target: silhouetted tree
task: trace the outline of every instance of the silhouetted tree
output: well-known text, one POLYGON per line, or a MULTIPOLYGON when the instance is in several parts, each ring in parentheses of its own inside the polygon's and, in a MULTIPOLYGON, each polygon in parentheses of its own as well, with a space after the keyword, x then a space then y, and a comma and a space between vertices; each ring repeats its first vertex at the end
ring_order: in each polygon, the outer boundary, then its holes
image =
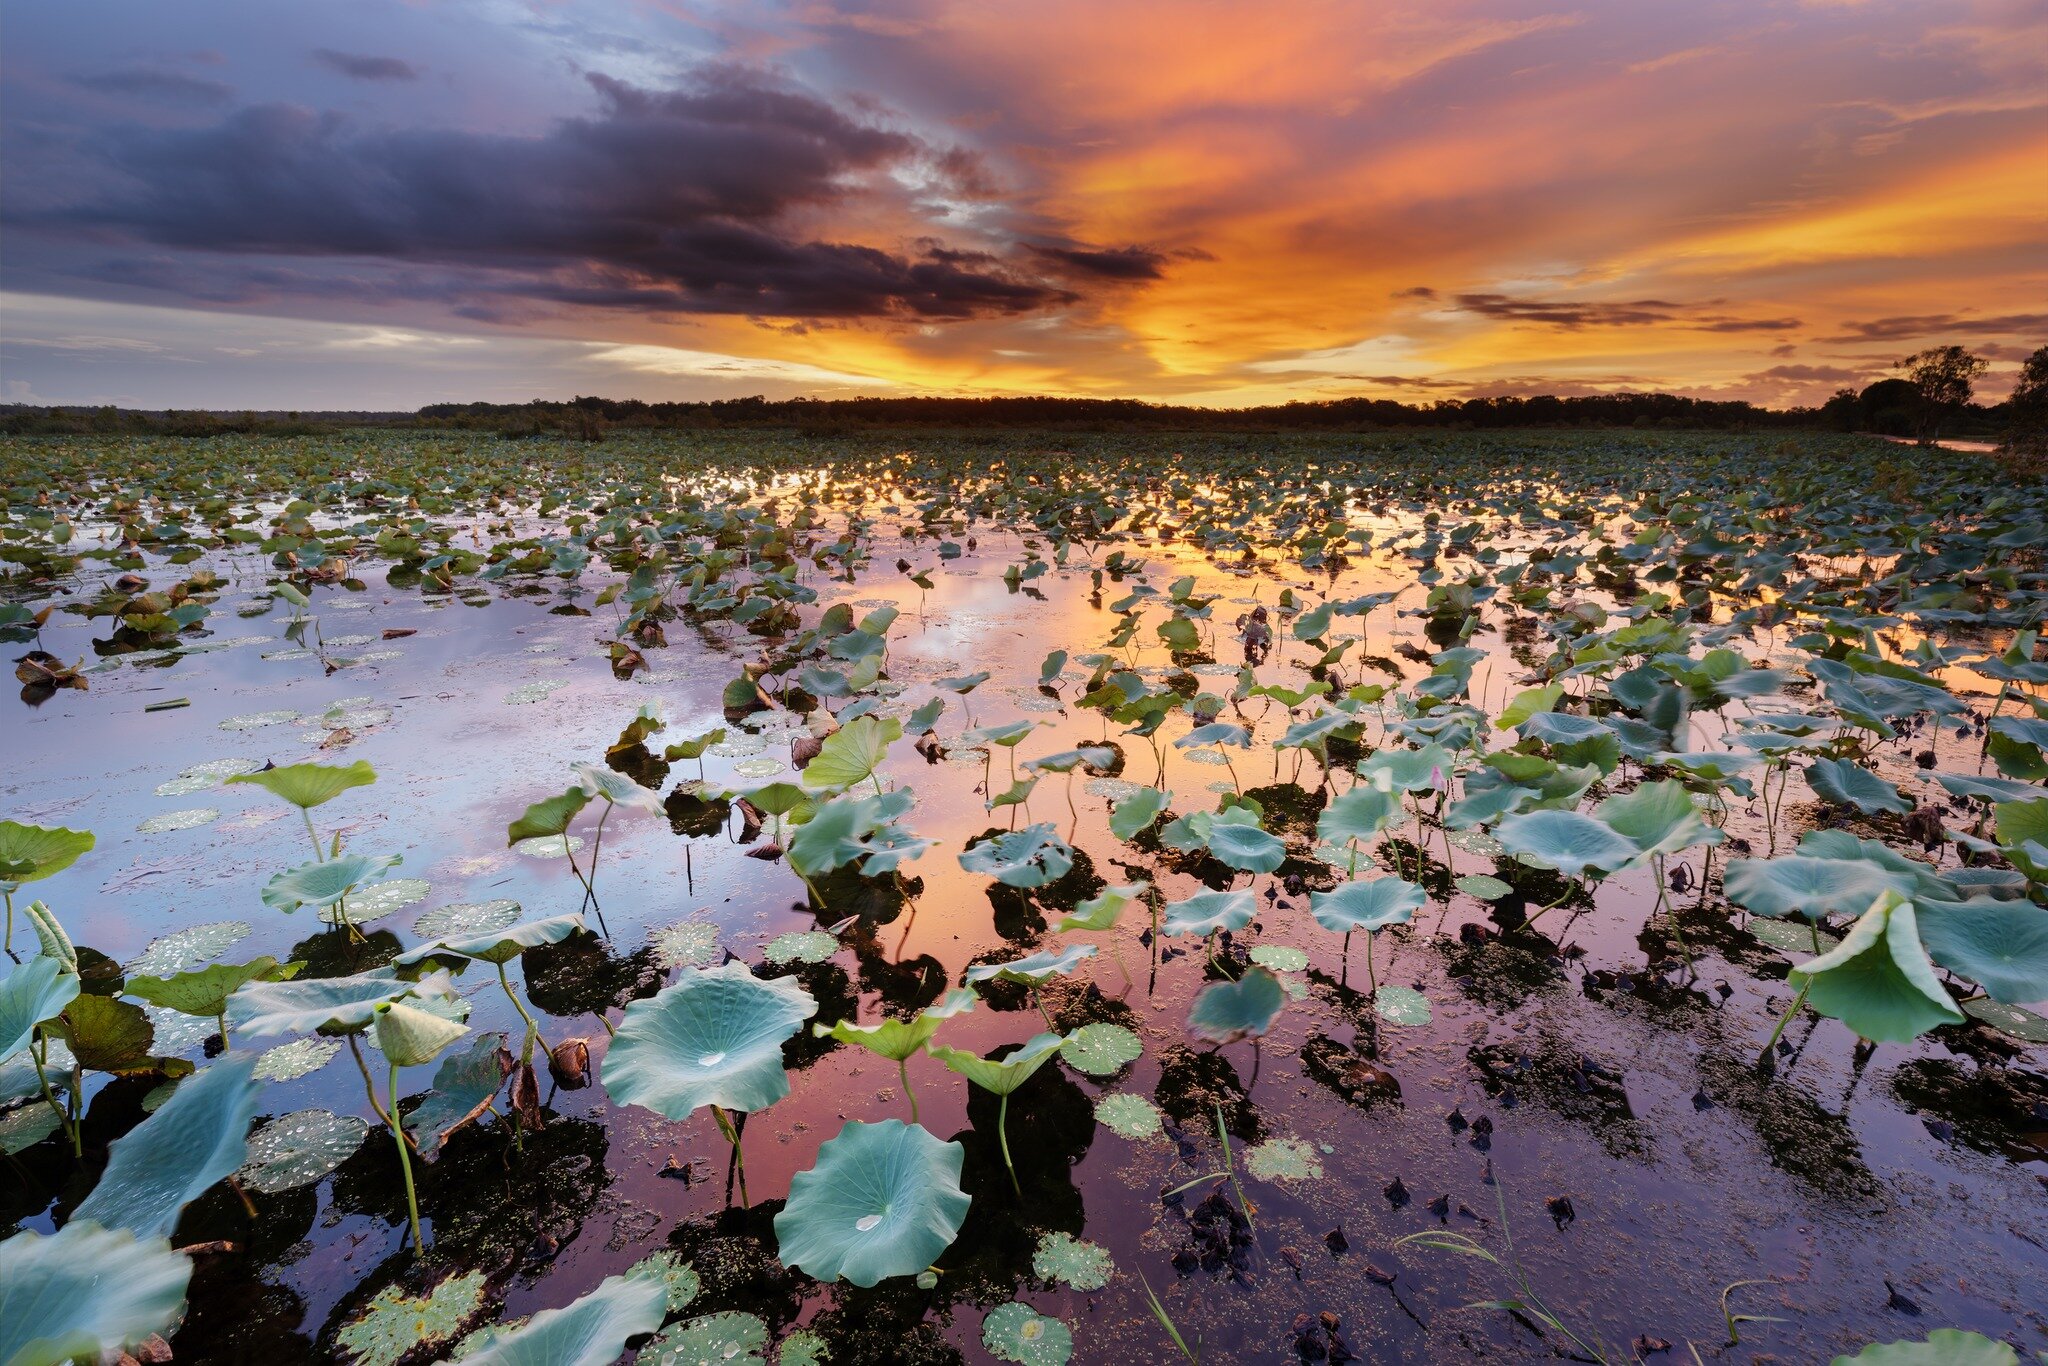
POLYGON ((1961 411, 1972 397, 1974 382, 1988 370, 1988 361, 1956 344, 1926 349, 1897 362, 1894 368, 1901 370, 1917 391, 1919 409, 1918 434, 1922 441, 1930 441, 1938 437, 1944 419, 1961 411))

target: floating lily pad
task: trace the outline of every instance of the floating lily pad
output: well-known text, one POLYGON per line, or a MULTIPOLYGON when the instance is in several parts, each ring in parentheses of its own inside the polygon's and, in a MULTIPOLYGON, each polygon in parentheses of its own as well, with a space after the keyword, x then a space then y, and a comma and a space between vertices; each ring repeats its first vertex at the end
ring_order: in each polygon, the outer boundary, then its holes
POLYGON ((293 723, 301 719, 300 712, 284 709, 249 713, 229 718, 219 723, 219 729, 230 731, 241 731, 258 729, 293 723))
POLYGON ((996 1308, 983 1322, 982 1341, 987 1350, 999 1360, 1030 1366, 1063 1366, 1071 1357, 1073 1347, 1072 1332, 1062 1320, 1041 1315, 1028 1304, 1014 1301, 996 1308))
POLYGON ((479 1270, 447 1277, 423 1298, 407 1295, 399 1285, 386 1286, 372 1298, 365 1312, 336 1332, 336 1342, 352 1354, 352 1366, 393 1366, 420 1348, 432 1348, 451 1341, 484 1310, 485 1273, 479 1270))
POLYGON ((458 902, 446 904, 423 913, 414 922, 414 933, 429 939, 459 938, 482 934, 506 928, 518 922, 522 913, 521 903, 508 898, 475 903, 458 902))
MULTIPOLYGON (((347 915, 350 922, 361 925, 383 918, 404 907, 424 900, 432 889, 427 880, 416 878, 396 878, 383 880, 358 889, 347 897, 347 915)), ((330 924, 340 924, 339 909, 331 906, 319 911, 320 918, 330 924)))
POLYGON ((517 840, 510 847, 515 853, 525 857, 540 859, 567 858, 585 847, 586 841, 580 836, 540 835, 517 840))
POLYGON ((1084 1025, 1067 1037, 1060 1051, 1070 1065, 1091 1076, 1110 1077, 1142 1055, 1143 1047, 1140 1037, 1128 1029, 1111 1023, 1097 1022, 1084 1025))
POLYGON ((258 1057, 254 1074, 260 1081, 287 1082, 308 1075, 326 1065, 344 1046, 336 1040, 315 1037, 310 1037, 268 1049, 258 1057))
POLYGON ((562 678, 547 678, 518 686, 506 693, 503 700, 509 705, 525 705, 540 702, 557 690, 567 685, 569 680, 562 678))
POLYGON ((667 1296, 667 1312, 672 1315, 681 1312, 701 1294, 702 1284, 701 1279, 691 1263, 683 1260, 680 1254, 671 1250, 662 1250, 653 1253, 630 1267, 626 1274, 656 1280, 664 1286, 667 1296))
POLYGON ((1244 1155, 1248 1170, 1258 1179, 1274 1182, 1320 1179, 1324 1174, 1324 1168, 1314 1148, 1301 1138, 1279 1137, 1262 1142, 1247 1149, 1244 1155))
POLYGON ((1374 1011, 1382 1019, 1394 1025, 1415 1026, 1429 1023, 1432 1018, 1432 1009, 1427 999, 1421 992, 1405 987, 1386 985, 1378 988, 1374 996, 1374 1011))
POLYGON ((1746 928, 1750 935, 1768 947, 1787 953, 1818 954, 1833 948, 1841 941, 1828 931, 1814 929, 1809 922, 1759 918, 1753 918, 1746 928))
POLYGON ((161 814, 147 819, 136 825, 137 832, 145 834, 161 834, 197 828, 211 823, 219 819, 220 811, 214 808, 191 808, 161 814))
POLYGON ((830 958, 839 950, 840 944, 836 937, 822 931, 789 932, 778 936, 766 945, 763 951, 763 960, 775 964, 798 963, 815 964, 830 958))
POLYGON ((59 1115, 47 1104, 36 1099, 0 1114, 0 1154, 15 1155, 41 1142, 60 1128, 59 1115))
POLYGON ((1261 944, 1253 947, 1249 953, 1250 961, 1278 972, 1296 972, 1304 970, 1310 961, 1307 953, 1295 946, 1275 944, 1261 944))
POLYGON ((153 939, 141 954, 124 965, 124 972, 129 975, 168 976, 216 959, 250 934, 253 928, 245 921, 222 921, 193 926, 153 939))
POLYGON ((1163 1130, 1162 1113, 1156 1104, 1144 1096, 1128 1093, 1113 1093, 1099 1098, 1094 1109, 1096 1118, 1118 1136, 1135 1142, 1158 1136, 1163 1130))
POLYGON ((767 1325, 756 1315, 735 1311, 727 1311, 696 1318, 671 1326, 635 1354, 635 1366, 760 1366, 768 1338, 767 1325))
MULTIPOLYGON (((315 1107, 282 1116, 257 1129, 248 1140, 247 1157, 236 1178, 246 1187, 264 1193, 276 1193, 313 1184, 336 1169, 359 1149, 369 1127, 360 1117, 340 1115, 315 1107)), ((325 1044, 339 1048, 329 1040, 308 1040, 325 1044)))
POLYGON ((1482 874, 1461 876, 1455 880, 1456 887, 1466 894, 1483 901, 1496 901, 1511 894, 1513 890, 1510 884, 1496 877, 1482 874))
POLYGON ((666 968, 691 967, 712 962, 720 956, 718 926, 708 921, 691 920, 649 931, 658 961, 666 968))
POLYGON ((1113 1259, 1107 1249, 1062 1231, 1054 1231, 1042 1236, 1033 1257, 1033 1272, 1039 1279, 1064 1283, 1077 1290, 1092 1291, 1107 1285, 1114 1271, 1113 1259))
POLYGON ((1961 1008, 1967 1014, 2014 1038, 2031 1043, 2048 1043, 2048 1019, 2031 1011, 1987 998, 1977 998, 1961 1003, 1961 1008))
POLYGON ((627 1007, 604 1063, 603 1082, 614 1102, 638 1104, 677 1121, 707 1103, 745 1112, 765 1108, 788 1094, 789 1084, 782 1062, 782 1045, 818 1009, 815 999, 792 977, 757 980, 740 961, 712 969, 686 968, 676 983, 627 1007))
POLYGON ((824 1366, 830 1359, 830 1346, 824 1338, 815 1333, 800 1329, 788 1335, 778 1346, 776 1360, 778 1366, 824 1366))

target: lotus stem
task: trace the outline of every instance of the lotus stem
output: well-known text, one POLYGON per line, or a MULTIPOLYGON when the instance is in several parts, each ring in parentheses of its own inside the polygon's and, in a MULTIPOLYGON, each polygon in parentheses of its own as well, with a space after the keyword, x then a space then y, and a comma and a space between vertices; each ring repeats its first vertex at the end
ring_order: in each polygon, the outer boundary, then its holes
POLYGON ((1804 1003, 1811 985, 1812 978, 1808 977, 1799 990, 1791 1004, 1777 1022, 1759 1057, 1759 1065, 1768 1064, 1773 1051, 1789 1023, 1804 1003))
POLYGON ((504 993, 511 1002, 526 1025, 526 1036, 522 1054, 522 1062, 530 1065, 533 1045, 537 1039, 546 1044, 537 1023, 520 1000, 509 980, 504 963, 500 962, 496 964, 498 978, 504 993))
POLYGON ((59 1103, 46 1075, 47 1036, 38 1027, 36 1045, 27 1050, 36 1072, 43 1097, 57 1115, 71 1145, 75 1159, 82 1157, 82 1144, 79 1130, 64 1106, 59 1103))
POLYGON ((11 957, 12 953, 12 932, 14 924, 14 915, 11 890, 4 893, 5 905, 5 922, 4 945, 0 945, 11 957))
MULTIPOLYGON (((346 1035, 353 1056, 364 1081, 369 1104, 379 1120, 403 1135, 404 1131, 379 1099, 375 1082, 368 1069, 359 1047, 356 1034, 346 1035)), ((404 1137, 407 1143, 413 1142, 408 1135, 404 1137)))
POLYGON ((388 1073, 389 1110, 405 1184, 411 1230, 416 1252, 423 1254, 426 1250, 419 1214, 415 1184, 408 1149, 408 1139, 398 1114, 398 1065, 392 1063, 388 1073))
POLYGON ((919 1105, 909 1078, 906 1058, 898 1058, 900 1080, 910 1107, 913 1125, 920 1122, 919 1105))
POLYGON ((317 862, 325 862, 319 838, 310 817, 310 809, 301 806, 302 819, 313 845, 317 862))
POLYGON ((736 1126, 721 1106, 714 1104, 711 1107, 719 1127, 731 1146, 734 1168, 737 1175, 742 1205, 747 1206, 751 1204, 747 1189, 744 1159, 740 1137, 736 1126))
POLYGON ((1374 932, 1368 931, 1366 954, 1369 978, 1369 985, 1372 996, 1376 999, 1377 987, 1376 971, 1374 955, 1374 945, 1376 937, 1374 932))
POLYGON ((1008 1172, 1014 1193, 1019 1201, 1022 1201, 1021 1189, 1007 1142, 1006 1127, 1007 1105, 1009 1096, 1005 1091, 999 1099, 998 1133, 1000 1150, 1008 1172))

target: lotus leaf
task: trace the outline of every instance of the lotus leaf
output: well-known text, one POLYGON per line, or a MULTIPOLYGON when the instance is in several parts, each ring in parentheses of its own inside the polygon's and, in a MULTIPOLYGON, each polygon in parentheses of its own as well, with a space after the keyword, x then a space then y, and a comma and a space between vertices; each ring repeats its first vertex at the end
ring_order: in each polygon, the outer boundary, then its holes
POLYGON ((1869 1345, 1853 1356, 1836 1356, 1830 1366, 2018 1366, 2018 1355, 2010 1345, 1965 1330, 1940 1329, 1932 1332, 1923 1341, 1905 1341, 1869 1345))
POLYGON ((432 1159, 449 1136, 484 1113, 498 1093, 511 1069, 510 1054, 503 1052, 507 1037, 501 1032, 479 1032, 466 1047, 443 1058, 435 1074, 432 1088, 407 1117, 407 1125, 423 1156, 432 1159))
POLYGON ((361 1032, 372 1024, 377 1004, 408 998, 453 997, 453 983, 446 972, 436 972, 416 982, 403 980, 386 968, 345 977, 253 983, 241 987, 227 1001, 227 1015, 232 1028, 251 1035, 318 1032, 331 1035, 361 1032))
POLYGON ((1153 787, 1144 787, 1116 804, 1112 811, 1109 822, 1112 833, 1121 840, 1131 840, 1151 826, 1166 809, 1172 794, 1153 787))
POLYGON ((109 1162, 98 1183, 74 1212, 73 1218, 131 1231, 146 1239, 171 1234, 185 1205, 243 1165, 247 1152, 247 1134, 261 1088, 252 1076, 254 1054, 227 1057, 181 1085, 155 1113, 112 1145, 109 1162))
POLYGON ((1071 1357, 1073 1345, 1071 1329, 1061 1320, 1041 1315, 1029 1305, 1014 1301, 997 1307, 983 1322, 982 1344, 996 1359, 1028 1366, 1063 1366, 1071 1357))
POLYGON ((509 963, 531 948, 559 942, 584 929, 584 920, 578 912, 527 922, 501 930, 488 930, 472 935, 440 939, 401 953, 392 961, 399 966, 412 966, 424 963, 449 964, 471 959, 499 965, 509 963))
POLYGON ((958 857, 960 865, 967 871, 987 875, 1008 886, 1026 889, 1043 886, 1064 876, 1072 868, 1073 850, 1058 834, 1053 823, 1040 823, 1017 831, 991 836, 963 850, 958 857))
POLYGON ((110 1230, 76 1217, 53 1235, 28 1229, 0 1242, 0 1361, 9 1366, 58 1366, 75 1358, 95 1360, 173 1328, 183 1311, 193 1264, 160 1237, 139 1238, 127 1230, 110 1230))
POLYGON ((56 1018, 80 993, 80 978, 58 959, 39 955, 16 967, 0 984, 0 1060, 11 1058, 28 1046, 37 1025, 56 1018))
POLYGON ((659 1281, 628 1275, 605 1278, 595 1289, 564 1308, 540 1311, 516 1329, 487 1331, 461 1359, 471 1366, 609 1366, 623 1351, 628 1340, 657 1330, 666 1315, 666 1289, 659 1281))
POLYGON ((1189 1016, 1189 1031, 1205 1041, 1221 1044, 1262 1036, 1271 1029, 1285 1003, 1285 993, 1278 977, 1265 967, 1252 966, 1236 981, 1212 982, 1198 994, 1189 1016))
POLYGON ((1098 1077, 1112 1076, 1138 1058, 1143 1050, 1142 1042, 1135 1033, 1119 1025, 1103 1022, 1094 1022, 1082 1026, 1067 1037, 1061 1051, 1070 1065, 1088 1075, 1098 1077))
POLYGON ((1097 946, 1083 943, 1055 951, 1050 950, 1003 962, 973 965, 965 971, 965 980, 970 984, 996 980, 1038 985, 1055 976, 1064 976, 1098 953, 1097 946))
POLYGON ((287 914, 308 905, 321 909, 341 901, 365 881, 379 876, 402 862, 402 856, 350 854, 323 861, 306 863, 271 878, 261 893, 264 903, 287 914))
POLYGON ((889 1120, 874 1124, 852 1121, 820 1148, 816 1166, 793 1177, 788 1204, 773 1221, 782 1261, 826 1282, 841 1278, 867 1288, 889 1277, 916 1274, 937 1259, 956 1238, 971 1201, 958 1184, 965 1152, 959 1143, 942 1142, 917 1125, 889 1120))
POLYGON ((1141 881, 1129 884, 1107 886, 1101 894, 1079 903, 1073 912, 1052 927, 1055 931, 1062 933, 1075 930, 1097 932, 1113 930, 1125 907, 1143 898, 1151 889, 1151 883, 1141 881))
POLYGON ((970 989, 956 988, 948 991, 939 1000, 907 1020, 885 1019, 867 1026, 844 1020, 831 1025, 816 1024, 812 1028, 813 1036, 834 1038, 840 1042, 856 1044, 888 1060, 901 1062, 924 1048, 944 1020, 970 1010, 978 998, 970 989))
POLYGON ((1161 933, 1170 936, 1189 934, 1206 935, 1222 931, 1237 931, 1250 924, 1256 913, 1256 902, 1248 890, 1202 892, 1182 901, 1166 904, 1161 933))
POLYGON ((1914 902, 1888 890, 1866 911, 1836 948, 1793 969, 1787 981, 1805 991, 1807 1002, 1820 1013, 1840 1020, 1862 1037, 1881 1042, 1908 1042, 1936 1025, 1959 1023, 1965 1018, 1938 981, 1919 938, 1914 902))
POLYGON ((782 1062, 782 1046, 817 1009, 816 1000, 792 977, 759 980, 737 960, 713 969, 685 969, 677 981, 652 997, 629 1004, 604 1062, 603 1081, 613 1101, 641 1106, 678 1121, 707 1104, 740 1111, 762 1110, 788 1094, 789 1084, 782 1062))
POLYGON ((1933 961, 1980 985, 1994 1000, 2014 1005, 2048 1000, 2048 911, 2029 902, 1981 900, 1956 903, 1916 902, 1918 935, 1933 961))
POLYGON ((1028 1081, 1063 1045, 1064 1037, 1053 1033, 1042 1033, 1030 1039, 1002 1058, 985 1058, 968 1051, 939 1045, 928 1045, 928 1051, 951 1070, 965 1077, 974 1084, 997 1095, 1006 1096, 1028 1081))
POLYGON ((1319 925, 1332 932, 1347 933, 1357 930, 1374 932, 1391 925, 1410 921, 1414 913, 1427 904, 1427 892, 1418 885, 1396 877, 1386 876, 1363 881, 1346 882, 1331 892, 1312 892, 1310 896, 1311 913, 1319 925))
POLYGON ((357 1116, 340 1116, 323 1109, 311 1109, 284 1115, 263 1125, 248 1138, 246 1160, 235 1176, 246 1188, 263 1193, 277 1193, 310 1185, 334 1171, 360 1148, 369 1126, 357 1116))
POLYGON ((1895 787, 1851 759, 1815 759, 1803 772, 1807 783, 1818 796, 1837 805, 1852 807, 1865 814, 1909 812, 1914 804, 1895 787))
POLYGON ((431 1061, 456 1040, 468 1032, 467 1027, 436 1012, 398 1001, 384 1001, 373 1007, 373 1025, 378 1048, 392 1065, 398 1067, 419 1066, 431 1061))
POLYGON ((359 761, 346 766, 333 766, 305 763, 263 769, 255 772, 231 775, 225 781, 230 785, 247 783, 259 786, 302 810, 315 808, 353 788, 375 783, 377 774, 367 762, 359 761))
POLYGON ((1568 877, 1580 877, 1593 868, 1609 874, 1628 867, 1639 855, 1637 844, 1599 820, 1574 811, 1542 810, 1506 816, 1495 833, 1505 849, 1531 862, 1550 868, 1568 877))
POLYGON ((90 832, 58 827, 48 827, 5 820, 0 822, 0 882, 22 884, 41 880, 64 870, 95 846, 95 836, 90 832))

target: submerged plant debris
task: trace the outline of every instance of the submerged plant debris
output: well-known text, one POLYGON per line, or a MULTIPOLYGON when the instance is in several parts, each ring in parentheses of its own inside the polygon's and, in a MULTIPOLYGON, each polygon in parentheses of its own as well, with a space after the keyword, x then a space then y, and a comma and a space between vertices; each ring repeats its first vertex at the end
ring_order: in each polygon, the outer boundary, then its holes
POLYGON ((171 1350, 177 1360, 797 1362, 1674 1358, 1921 1359, 1929 1344, 2030 1360, 2048 1341, 2048 698, 2048 490, 1979 457, 1824 435, 1557 432, 1306 437, 694 434, 566 443, 385 430, 304 438, 9 438, 0 642, 82 667, 61 687, 39 666, 10 701, 0 1024, 1 1361, 60 1331, 63 1355, 171 1350))

